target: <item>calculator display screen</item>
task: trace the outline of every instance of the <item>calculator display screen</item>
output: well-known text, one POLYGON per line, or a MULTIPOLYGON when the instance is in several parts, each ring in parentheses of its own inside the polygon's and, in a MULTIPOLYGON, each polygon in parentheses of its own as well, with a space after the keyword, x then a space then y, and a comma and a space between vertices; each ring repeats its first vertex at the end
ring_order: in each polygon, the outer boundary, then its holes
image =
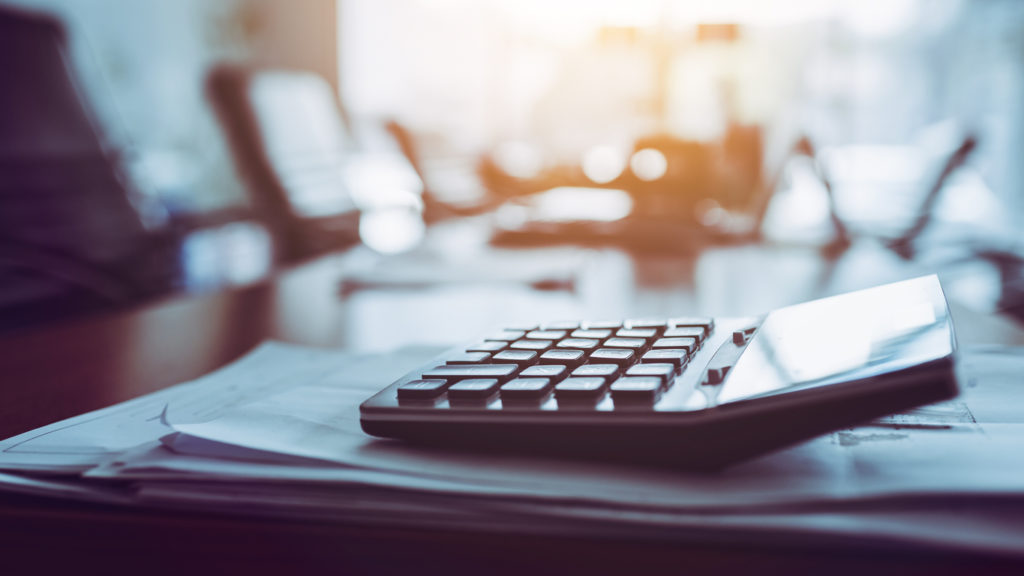
POLYGON ((773 394, 797 387, 821 386, 865 378, 906 368, 950 355, 954 345, 945 300, 936 277, 930 276, 778 309, 769 314, 731 371, 718 399, 720 403, 773 394))

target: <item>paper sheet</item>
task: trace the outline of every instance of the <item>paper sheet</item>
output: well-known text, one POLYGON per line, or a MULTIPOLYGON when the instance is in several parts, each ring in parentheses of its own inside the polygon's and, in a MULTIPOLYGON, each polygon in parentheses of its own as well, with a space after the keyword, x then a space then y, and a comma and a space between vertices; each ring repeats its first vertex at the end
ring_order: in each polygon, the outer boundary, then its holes
POLYGON ((19 468, 18 458, 35 457, 26 469, 63 470, 89 467, 84 478, 55 480, 0 474, 0 487, 81 500, 110 496, 112 501, 302 518, 320 517, 358 522, 605 535, 649 533, 658 538, 798 538, 809 541, 850 536, 1023 553, 1019 545, 1024 531, 1024 389, 1015 376, 1024 368, 1020 350, 966 354, 967 380, 962 398, 864 427, 841 431, 715 474, 689 474, 673 470, 427 450, 364 436, 358 425, 358 403, 435 352, 357 357, 270 343, 230 367, 192 383, 68 421, 0 443, 0 467, 19 468), (71 453, 79 447, 91 450, 87 454, 71 453))
POLYGON ((35 496, 52 497, 58 497, 80 501, 116 504, 127 504, 135 500, 131 495, 110 486, 92 483, 83 483, 74 479, 64 479, 42 478, 10 474, 0 473, 0 486, 4 491, 35 496))
MULTIPOLYGON (((165 409, 172 409, 178 422, 200 422, 217 418, 225 411, 254 400, 320 379, 326 372, 342 370, 373 358, 279 343, 265 343, 232 365, 193 381, 175 386, 110 407, 61 421, 0 442, 0 470, 58 473, 77 473, 97 465, 133 447, 157 440, 170 431, 160 420, 165 409)), ((425 361, 428 353, 408 354, 408 362, 425 361)), ((399 375, 406 365, 398 362, 391 370, 399 375)))
POLYGON ((769 545, 775 543, 796 543, 807 550, 819 545, 911 544, 936 548, 948 553, 953 550, 986 551, 1019 556, 1024 554, 1020 544, 1024 528, 1024 504, 1000 502, 965 506, 961 503, 926 502, 918 506, 895 506, 888 502, 876 507, 809 511, 791 510, 761 512, 705 513, 619 509, 578 505, 551 505, 492 498, 481 502, 464 499, 403 498, 393 493, 367 492, 310 494, 277 491, 226 484, 158 483, 144 487, 139 496, 146 504, 176 508, 194 506, 231 513, 303 520, 318 519, 375 525, 525 533, 661 541, 687 541, 769 545))
POLYGON ((901 496, 998 494, 1024 499, 1024 460, 1010 455, 1024 454, 1024 388, 1009 378, 994 376, 1010 368, 1001 355, 982 355, 970 370, 986 384, 967 382, 964 398, 896 418, 897 422, 841 431, 712 475, 658 469, 514 456, 469 454, 427 449, 366 437, 358 425, 358 404, 381 386, 371 377, 361 378, 353 372, 330 374, 314 385, 300 386, 223 412, 218 418, 202 423, 179 423, 172 409, 168 416, 178 435, 165 441, 172 450, 156 450, 129 456, 113 470, 99 470, 93 475, 172 480, 201 477, 228 478, 238 481, 364 482, 398 489, 447 491, 681 510, 708 510, 802 505, 843 500, 901 496))

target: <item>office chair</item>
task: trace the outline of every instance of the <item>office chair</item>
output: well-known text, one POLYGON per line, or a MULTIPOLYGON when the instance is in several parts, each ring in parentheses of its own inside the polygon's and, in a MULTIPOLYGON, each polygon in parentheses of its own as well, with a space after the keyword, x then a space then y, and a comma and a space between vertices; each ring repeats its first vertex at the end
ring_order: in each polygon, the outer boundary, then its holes
POLYGON ((306 72, 257 70, 238 65, 221 65, 212 70, 207 79, 206 92, 228 140, 236 168, 249 193, 254 210, 274 236, 279 261, 291 262, 358 242, 359 211, 350 194, 345 176, 351 145, 337 102, 329 84, 318 76, 306 72))
POLYGON ((174 242, 168 234, 147 230, 137 212, 121 170, 103 147, 93 119, 70 70, 64 29, 56 19, 22 10, 0 7, 0 332, 84 313, 119 308, 168 291, 179 284, 180 268, 174 242))

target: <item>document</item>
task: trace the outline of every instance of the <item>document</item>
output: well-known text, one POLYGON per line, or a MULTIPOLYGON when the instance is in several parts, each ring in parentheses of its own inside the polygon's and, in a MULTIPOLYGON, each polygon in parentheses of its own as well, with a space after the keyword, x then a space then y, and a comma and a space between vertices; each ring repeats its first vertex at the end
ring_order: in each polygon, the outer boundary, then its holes
MULTIPOLYGON (((312 385, 294 387, 280 393, 224 411, 218 417, 204 422, 182 422, 171 408, 166 419, 176 434, 163 439, 167 448, 144 459, 146 469, 152 471, 182 455, 203 456, 223 460, 244 449, 247 459, 284 466, 278 474, 297 474, 304 465, 312 465, 313 477, 324 473, 324 464, 392 473, 393 477, 414 477, 450 482, 457 493, 483 488, 491 493, 522 497, 595 502, 666 509, 707 510, 788 506, 879 498, 997 494, 1024 498, 1024 460, 1006 456, 1024 453, 1024 389, 1009 378, 969 378, 962 398, 850 430, 840 431, 714 474, 537 457, 471 453, 423 448, 365 436, 358 423, 358 405, 382 386, 373 378, 355 379, 335 372, 312 385)), ((977 374, 1003 359, 989 354, 966 368, 977 374)), ((122 473, 132 473, 134 463, 125 461, 122 473)), ((266 473, 273 479, 275 468, 265 468, 266 473)))
MULTIPOLYGON (((216 419, 227 410, 312 381, 317 381, 331 371, 351 369, 358 373, 358 363, 372 360, 375 356, 357 356, 341 352, 276 343, 265 343, 231 365, 193 381, 175 386, 113 406, 61 421, 0 442, 0 470, 78 474, 136 446, 155 441, 170 432, 161 416, 171 408, 179 422, 201 422, 216 419)), ((388 355, 391 366, 382 368, 376 377, 385 377, 427 360, 436 350, 418 351, 412 350, 399 357, 388 355)))
POLYGON ((1024 530, 1024 417, 1024 388, 1016 380, 1024 365, 1020 350, 982 350, 963 355, 963 394, 958 399, 825 436, 715 473, 692 473, 676 469, 497 454, 485 455, 416 447, 364 435, 358 423, 358 404, 394 379, 437 354, 437 349, 361 356, 269 342, 227 368, 192 382, 0 442, 0 489, 131 506, 137 504, 289 518, 316 518, 373 524, 532 531, 539 533, 612 536, 622 534, 681 539, 795 538, 808 543, 856 538, 1020 553, 1024 530))

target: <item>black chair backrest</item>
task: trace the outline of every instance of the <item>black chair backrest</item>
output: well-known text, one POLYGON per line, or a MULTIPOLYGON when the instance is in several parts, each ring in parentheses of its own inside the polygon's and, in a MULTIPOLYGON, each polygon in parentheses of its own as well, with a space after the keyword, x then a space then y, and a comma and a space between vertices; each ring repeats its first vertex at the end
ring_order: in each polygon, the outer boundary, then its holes
POLYGON ((0 330, 133 303, 172 288, 179 282, 177 255, 165 237, 147 230, 134 207, 121 170, 105 151, 93 119, 72 74, 62 25, 54 18, 0 6, 0 330))
POLYGON ((207 96, 216 112, 230 145, 237 170, 249 193, 252 203, 277 240, 279 256, 286 262, 357 241, 358 211, 345 178, 351 145, 339 105, 329 84, 314 73, 295 71, 254 70, 243 66, 224 64, 213 69, 207 79, 207 96))

